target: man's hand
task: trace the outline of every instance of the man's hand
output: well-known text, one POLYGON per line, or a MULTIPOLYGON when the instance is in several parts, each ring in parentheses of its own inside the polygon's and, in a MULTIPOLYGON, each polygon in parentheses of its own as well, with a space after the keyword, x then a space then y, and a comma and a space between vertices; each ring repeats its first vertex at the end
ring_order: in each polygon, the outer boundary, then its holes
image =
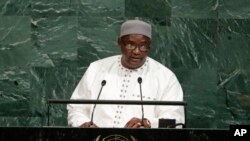
POLYGON ((126 123, 125 128, 139 128, 143 126, 145 128, 151 128, 151 125, 148 119, 144 118, 143 121, 140 119, 135 117, 134 116, 131 120, 126 123))
POLYGON ((98 128, 98 127, 95 123, 91 122, 87 122, 83 123, 80 127, 85 128, 98 128))

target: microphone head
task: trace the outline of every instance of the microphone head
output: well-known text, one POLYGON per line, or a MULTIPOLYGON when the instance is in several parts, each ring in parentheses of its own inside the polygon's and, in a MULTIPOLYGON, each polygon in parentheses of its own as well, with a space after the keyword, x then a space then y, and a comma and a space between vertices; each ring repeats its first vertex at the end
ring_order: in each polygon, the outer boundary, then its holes
POLYGON ((106 80, 103 80, 101 83, 102 86, 106 85, 106 80))
POLYGON ((140 77, 138 77, 138 83, 141 84, 142 82, 142 78, 140 77))

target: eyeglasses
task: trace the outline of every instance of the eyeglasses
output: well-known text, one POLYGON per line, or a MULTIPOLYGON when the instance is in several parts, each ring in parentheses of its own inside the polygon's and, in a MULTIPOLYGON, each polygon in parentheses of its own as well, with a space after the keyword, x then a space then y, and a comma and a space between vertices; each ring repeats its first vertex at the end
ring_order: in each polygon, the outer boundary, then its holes
POLYGON ((125 45, 126 49, 130 50, 134 50, 137 46, 141 52, 145 52, 149 50, 151 48, 149 46, 143 45, 137 45, 131 44, 127 44, 125 45))

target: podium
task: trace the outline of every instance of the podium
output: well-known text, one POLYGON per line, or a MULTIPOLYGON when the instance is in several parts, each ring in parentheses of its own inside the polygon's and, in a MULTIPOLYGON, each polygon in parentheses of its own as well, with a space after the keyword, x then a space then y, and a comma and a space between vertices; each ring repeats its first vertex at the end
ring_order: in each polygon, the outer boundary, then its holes
MULTIPOLYGON (((187 103, 182 101, 144 101, 126 100, 78 100, 74 100, 56 99, 50 99, 46 102, 48 103, 47 118, 47 125, 50 126, 50 108, 52 104, 117 104, 134 105, 142 105, 140 106, 147 105, 154 105, 175 106, 184 106, 184 112, 186 116, 186 107, 187 103)), ((185 125, 182 126, 185 127, 185 125)), ((186 120, 186 118, 184 119, 186 120)), ((186 123, 186 121, 184 122, 186 123)))
POLYGON ((186 128, 182 129, 160 128, 156 128, 146 129, 142 128, 138 129, 113 128, 82 128, 60 127, 0 127, 0 141, 6 141, 11 140, 18 141, 16 140, 35 141, 216 141, 218 140, 229 141, 229 130, 223 129, 192 129, 186 128))
POLYGON ((218 140, 229 141, 229 130, 223 129, 219 129, 185 128, 181 129, 169 128, 152 128, 148 129, 144 128, 131 129, 125 128, 80 128, 64 127, 50 126, 50 106, 53 104, 116 104, 141 105, 163 105, 167 106, 170 105, 183 106, 186 114, 186 102, 180 102, 176 101, 172 102, 166 101, 131 101, 97 100, 48 100, 48 126, 42 127, 0 127, 0 141, 13 140, 39 141, 216 141, 218 140))

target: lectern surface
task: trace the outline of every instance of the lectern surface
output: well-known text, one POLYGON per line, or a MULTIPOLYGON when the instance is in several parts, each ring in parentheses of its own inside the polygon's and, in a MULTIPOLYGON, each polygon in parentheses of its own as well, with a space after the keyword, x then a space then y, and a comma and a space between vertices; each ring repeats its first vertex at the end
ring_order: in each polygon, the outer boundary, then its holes
POLYGON ((113 128, 80 128, 58 127, 0 127, 0 141, 15 140, 38 141, 218 141, 216 140, 225 141, 229 141, 229 130, 211 129, 191 129, 187 128, 183 129, 166 129, 162 128, 158 129, 135 129, 113 128))

